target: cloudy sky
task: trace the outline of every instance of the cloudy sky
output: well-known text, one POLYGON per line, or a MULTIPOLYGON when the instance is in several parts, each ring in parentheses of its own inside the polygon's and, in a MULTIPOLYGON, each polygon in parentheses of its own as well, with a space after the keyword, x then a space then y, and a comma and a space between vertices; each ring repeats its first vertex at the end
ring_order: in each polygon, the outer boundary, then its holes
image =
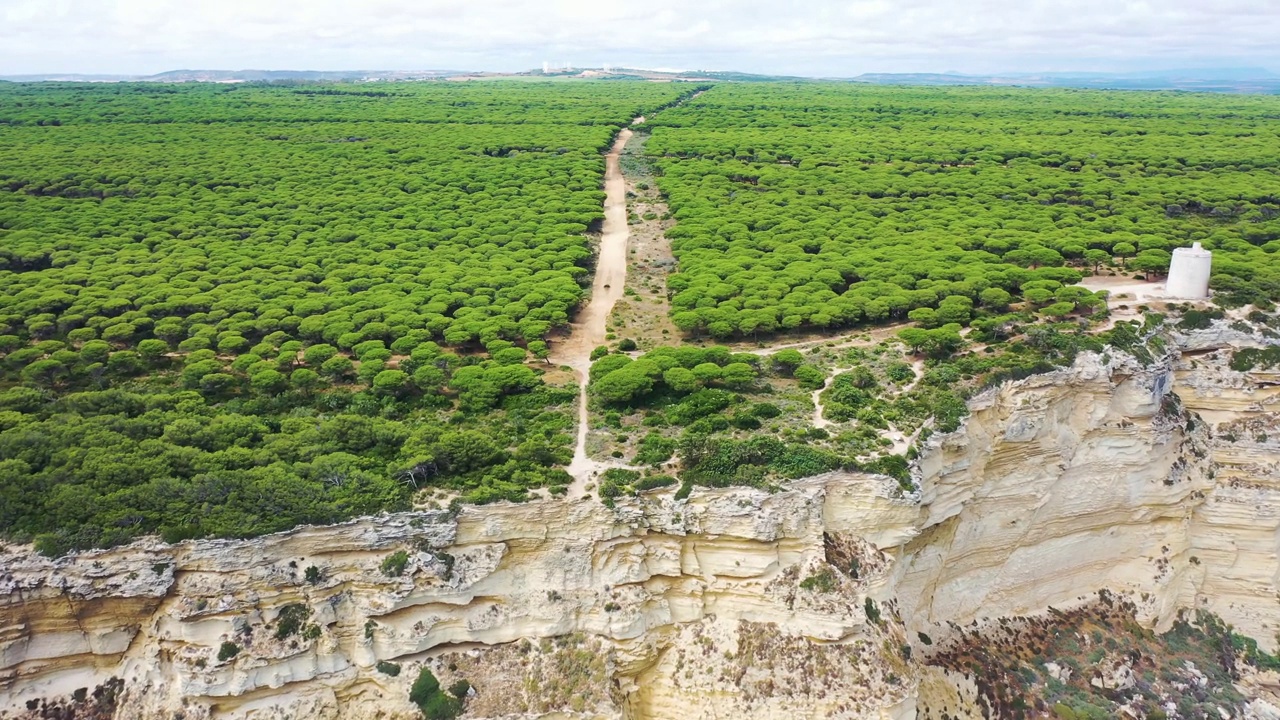
POLYGON ((618 65, 845 76, 868 72, 985 72, 1160 69, 1217 66, 1261 66, 1280 73, 1280 5, 1274 0, 577 0, 75 0, 0 0, 0 74, 67 72, 90 73, 151 73, 172 69, 459 69, 522 70, 560 59, 578 66, 618 65))

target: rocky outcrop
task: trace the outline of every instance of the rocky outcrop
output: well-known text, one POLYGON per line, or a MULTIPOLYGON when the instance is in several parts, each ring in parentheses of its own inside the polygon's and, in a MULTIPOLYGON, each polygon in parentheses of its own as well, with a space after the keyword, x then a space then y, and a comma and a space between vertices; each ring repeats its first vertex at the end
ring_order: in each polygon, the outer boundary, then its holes
POLYGON ((1206 348, 1182 355, 1175 366, 1176 384, 1184 406, 1201 418, 1211 427, 1210 474, 1214 483, 1196 509, 1188 558, 1194 579, 1194 596, 1183 599, 1187 604, 1217 613, 1274 653, 1280 638, 1280 373, 1270 369, 1236 373, 1228 365, 1231 349, 1206 348))
POLYGON ((931 437, 918 463, 918 493, 905 496, 885 477, 839 472, 801 481, 778 493, 739 489, 697 491, 685 501, 660 492, 605 507, 594 501, 557 501, 386 516, 242 541, 154 542, 48 560, 14 547, 0 557, 0 717, 34 717, 57 702, 82 717, 183 718, 420 718, 406 698, 420 667, 430 667, 445 685, 470 680, 469 718, 912 718, 935 706, 975 712, 977 689, 963 673, 927 666, 928 655, 966 626, 1085 602, 1106 589, 1133 602, 1143 623, 1165 630, 1183 608, 1209 609, 1274 649, 1280 572, 1280 432, 1275 411, 1280 386, 1274 373, 1229 371, 1229 345, 1266 340, 1217 334, 1176 338, 1184 350, 1146 366, 1126 354, 1083 355, 1073 367, 992 389, 972 400, 972 414, 959 432, 931 437))

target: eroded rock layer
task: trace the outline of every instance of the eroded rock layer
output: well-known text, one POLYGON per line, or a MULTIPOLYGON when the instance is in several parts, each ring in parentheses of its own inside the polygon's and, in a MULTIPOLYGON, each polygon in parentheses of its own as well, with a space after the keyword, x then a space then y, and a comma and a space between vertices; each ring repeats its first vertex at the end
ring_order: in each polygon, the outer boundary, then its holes
POLYGON ((972 401, 972 414, 959 432, 931 437, 918 465, 919 492, 906 496, 887 478, 846 472, 809 478, 775 494, 741 489, 695 491, 686 501, 661 493, 619 502, 614 510, 593 501, 558 501, 387 516, 243 541, 148 542, 51 561, 14 547, 0 557, 0 717, 239 718, 417 718, 408 690, 424 664, 447 686, 462 678, 471 684, 467 718, 900 718, 981 716, 979 677, 929 660, 986 623, 1088 604, 1104 590, 1124 600, 1142 624, 1163 632, 1187 609, 1210 610, 1274 650, 1280 609, 1280 375, 1229 370, 1231 347, 1268 342, 1259 336, 1217 328, 1177 340, 1181 350, 1145 366, 1127 354, 1082 355, 1073 367, 989 390, 972 401))

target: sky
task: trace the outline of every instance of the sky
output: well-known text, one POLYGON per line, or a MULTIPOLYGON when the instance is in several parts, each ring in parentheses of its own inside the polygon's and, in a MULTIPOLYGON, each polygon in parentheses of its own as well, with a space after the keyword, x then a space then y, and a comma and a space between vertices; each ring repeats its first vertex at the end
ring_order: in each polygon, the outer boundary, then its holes
POLYGON ((173 69, 412 70, 440 69, 518 71, 560 61, 579 67, 615 66, 717 70, 846 77, 868 72, 962 72, 1123 71, 1210 67, 1261 67, 1280 72, 1280 4, 1273 0, 589 0, 89 0, 0 0, 0 75, 36 73, 149 74, 173 69))

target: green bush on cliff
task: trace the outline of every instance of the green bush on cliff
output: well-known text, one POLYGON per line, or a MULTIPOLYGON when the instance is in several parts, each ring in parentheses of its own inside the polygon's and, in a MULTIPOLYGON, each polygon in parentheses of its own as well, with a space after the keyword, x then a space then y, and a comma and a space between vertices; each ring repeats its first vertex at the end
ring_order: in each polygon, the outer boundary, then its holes
MULTIPOLYGON (((409 699, 420 708, 426 720, 452 720, 462 713, 463 703, 461 699, 441 689, 438 680, 429 668, 423 666, 410 691, 409 699)), ((464 694, 470 689, 470 685, 461 680, 452 685, 454 690, 461 689, 464 694)))
POLYGON ((1262 349, 1254 348, 1244 348, 1234 351, 1230 363, 1231 369, 1240 372, 1246 372, 1258 369, 1269 369, 1280 366, 1280 347, 1272 347, 1262 349))
POLYGON ((828 593, 834 591, 837 586, 835 575, 829 568, 826 568, 801 580, 800 587, 803 589, 817 592, 828 593))
POLYGON ((277 626, 274 635, 275 639, 282 640, 297 634, 302 629, 306 619, 311 615, 311 608, 299 603, 294 603, 285 606, 281 609, 276 619, 277 626))
POLYGON ((402 549, 386 557, 382 562, 380 568, 383 574, 389 577, 398 577, 402 576, 407 566, 409 558, 408 553, 402 549))
POLYGON ((237 644, 228 641, 222 643, 217 654, 217 661, 224 662, 237 656, 242 649, 237 644))

